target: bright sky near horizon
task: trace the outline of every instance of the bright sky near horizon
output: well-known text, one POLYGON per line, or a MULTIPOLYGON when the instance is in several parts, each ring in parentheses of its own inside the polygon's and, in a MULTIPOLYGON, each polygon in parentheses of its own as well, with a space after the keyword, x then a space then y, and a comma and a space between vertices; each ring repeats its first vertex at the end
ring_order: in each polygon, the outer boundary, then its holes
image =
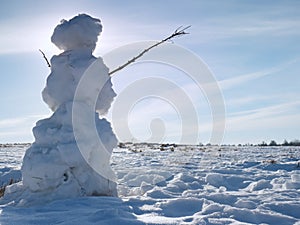
MULTIPOLYGON (((128 1, 96 1, 88 0, 70 1, 34 1, 2 0, 0 11, 0 66, 1 70, 0 81, 0 143, 13 142, 30 142, 34 140, 31 130, 37 120, 48 117, 51 113, 40 97, 50 71, 38 50, 42 49, 49 58, 55 54, 59 54, 59 50, 49 41, 54 28, 62 19, 69 19, 80 13, 86 13, 102 20, 103 28, 94 56, 101 56, 117 47, 137 41, 158 40, 168 35, 181 25, 193 25, 189 30, 190 34, 174 40, 174 42, 190 50, 200 57, 209 67, 219 84, 224 98, 226 109, 226 128, 223 143, 259 143, 272 140, 282 143, 284 139, 291 140, 300 138, 300 30, 300 2, 296 0, 281 1, 277 0, 248 0, 244 1, 234 0, 214 0, 210 1, 194 0, 181 1, 177 0, 153 1, 136 0, 128 1)), ((112 79, 117 93, 121 93, 128 84, 142 76, 162 76, 180 84, 191 98, 198 112, 200 133, 199 142, 208 143, 211 130, 211 114, 209 106, 200 90, 195 90, 180 71, 151 63, 143 65, 137 64, 129 67, 112 79)), ((145 103, 137 104, 128 123, 133 134, 138 138, 146 140, 149 132, 146 127, 152 117, 156 118, 160 116, 164 119, 167 133, 164 142, 177 142, 180 135, 178 119, 170 106, 166 106, 162 100, 146 99, 145 103)))

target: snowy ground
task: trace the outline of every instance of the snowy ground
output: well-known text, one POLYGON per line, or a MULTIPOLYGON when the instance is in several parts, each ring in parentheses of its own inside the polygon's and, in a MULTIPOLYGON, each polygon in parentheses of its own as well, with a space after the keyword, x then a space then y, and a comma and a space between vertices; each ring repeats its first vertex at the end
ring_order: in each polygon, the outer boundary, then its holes
MULTIPOLYGON (((300 224, 300 148, 268 147, 264 148, 252 147, 222 147, 170 146, 161 151, 160 145, 140 144, 142 145, 127 145, 123 148, 115 149, 112 158, 112 165, 118 177, 118 188, 119 198, 105 197, 90 197, 56 201, 43 205, 38 205, 24 208, 7 205, 0 206, 0 224, 286 224, 300 224)), ((9 182, 10 178, 21 179, 20 168, 23 154, 28 146, 12 146, 0 147, 0 185, 9 182)))

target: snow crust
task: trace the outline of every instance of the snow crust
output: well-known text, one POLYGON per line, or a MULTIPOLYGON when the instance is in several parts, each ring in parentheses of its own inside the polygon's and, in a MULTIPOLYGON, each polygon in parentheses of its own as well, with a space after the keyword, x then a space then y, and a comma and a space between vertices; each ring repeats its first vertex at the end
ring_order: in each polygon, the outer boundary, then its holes
MULTIPOLYGON (((0 224, 158 224, 203 224, 207 225, 226 224, 296 224, 300 224, 300 191, 300 169, 298 165, 300 158, 300 148, 294 147, 261 148, 255 147, 218 147, 178 146, 171 149, 165 148, 162 152, 159 144, 128 144, 124 147, 115 149, 111 162, 117 176, 119 198, 111 197, 85 197, 60 200, 49 203, 27 207, 11 207, 8 199, 0 200, 0 224), (274 159, 276 163, 269 162, 274 159)), ((10 169, 4 166, 17 165, 12 156, 10 161, 5 163, 0 161, 0 181, 6 182, 9 175, 16 176, 17 166, 10 169)), ((8 187, 7 191, 13 193, 20 183, 8 187)), ((15 150, 12 146, 10 154, 15 154, 15 150)))
POLYGON ((108 121, 99 117, 108 111, 115 96, 107 69, 100 57, 97 61, 97 73, 93 74, 95 78, 100 77, 101 79, 90 80, 85 84, 86 90, 82 97, 74 99, 75 91, 87 69, 96 59, 92 54, 96 44, 98 36, 102 30, 102 26, 99 20, 84 14, 80 14, 68 21, 64 19, 55 29, 51 39, 56 46, 65 51, 51 59, 51 72, 47 79, 47 84, 42 93, 43 99, 54 112, 50 118, 38 121, 33 129, 35 141, 26 151, 22 165, 22 182, 8 188, 5 192, 6 198, 13 196, 16 204, 23 205, 34 204, 38 202, 82 196, 117 196, 116 183, 102 174, 113 173, 109 164, 111 152, 117 145, 117 140, 108 121), (80 106, 76 115, 80 114, 76 121, 85 125, 85 121, 92 120, 95 127, 88 127, 85 131, 95 130, 96 135, 95 139, 100 139, 101 146, 97 146, 97 141, 81 137, 75 138, 73 111, 73 105, 80 106), (80 142, 89 148, 84 156, 79 148, 80 142), (103 151, 107 157, 99 157, 98 151, 103 151), (92 112, 85 115, 83 109, 87 109, 92 112), (98 168, 97 172, 91 167, 91 163, 98 168), (92 96, 98 96, 95 103, 92 96), (97 86, 100 88, 89 88, 97 86))

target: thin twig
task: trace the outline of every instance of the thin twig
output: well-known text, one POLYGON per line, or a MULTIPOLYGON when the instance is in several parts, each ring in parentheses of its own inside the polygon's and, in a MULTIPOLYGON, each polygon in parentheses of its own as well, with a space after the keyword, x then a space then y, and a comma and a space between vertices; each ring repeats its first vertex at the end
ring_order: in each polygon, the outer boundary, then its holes
POLYGON ((51 65, 44 52, 40 49, 39 50, 43 56, 43 58, 44 58, 46 62, 48 67, 49 67, 50 69, 51 65))
POLYGON ((136 61, 137 59, 141 57, 147 52, 153 48, 158 46, 163 43, 172 39, 172 38, 187 34, 190 34, 186 32, 187 29, 191 27, 192 26, 189 26, 182 28, 182 26, 178 28, 171 34, 171 35, 164 39, 149 47, 145 49, 140 53, 124 64, 113 70, 109 72, 109 75, 111 75, 117 72, 118 71, 122 70, 122 69, 136 61))

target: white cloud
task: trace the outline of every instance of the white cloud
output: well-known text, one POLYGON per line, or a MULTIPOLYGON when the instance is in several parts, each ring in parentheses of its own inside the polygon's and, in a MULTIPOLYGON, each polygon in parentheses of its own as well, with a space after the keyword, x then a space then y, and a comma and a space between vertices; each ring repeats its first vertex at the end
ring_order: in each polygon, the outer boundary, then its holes
POLYGON ((30 116, 16 118, 4 119, 0 120, 0 143, 3 142, 29 142, 33 140, 32 129, 35 125, 35 124, 39 119, 48 117, 50 115, 28 115, 30 116))
MULTIPOLYGON (((237 11, 235 13, 225 14, 221 13, 219 17, 218 14, 211 17, 201 18, 201 17, 197 20, 193 20, 193 26, 191 30, 191 34, 201 37, 196 40, 199 42, 216 42, 216 40, 235 38, 247 38, 252 37, 261 38, 281 36, 296 36, 300 35, 300 21, 299 17, 292 13, 297 13, 296 8, 291 8, 291 5, 286 4, 282 4, 281 7, 276 7, 270 6, 268 10, 263 10, 264 6, 255 10, 250 10, 246 13, 237 11)), ((225 8, 233 9, 237 5, 236 2, 230 6, 230 3, 226 2, 225 8)), ((243 2, 239 5, 242 6, 243 2)))
POLYGON ((30 18, 23 22, 20 18, 16 19, 13 19, 0 22, 1 31, 0 42, 0 54, 27 52, 37 51, 40 48, 49 51, 49 50, 53 51, 55 50, 54 45, 51 44, 50 39, 55 23, 57 23, 58 19, 59 18, 51 17, 46 18, 42 17, 42 18, 30 18))
POLYGON ((292 64, 298 62, 299 60, 300 59, 296 59, 292 60, 283 64, 270 68, 264 70, 251 73, 233 77, 228 79, 222 80, 218 82, 222 90, 224 90, 232 88, 236 86, 238 86, 252 80, 258 79, 265 76, 272 75, 277 72, 279 72, 285 69, 292 64))
POLYGON ((242 97, 236 96, 227 100, 226 101, 226 106, 242 106, 254 103, 253 104, 265 102, 271 103, 269 102, 275 101, 279 103, 289 102, 292 99, 296 100, 297 102, 300 98, 300 96, 295 96, 295 93, 283 93, 277 94, 263 95, 259 95, 255 93, 252 94, 245 97, 242 97))
POLYGON ((227 131, 241 131, 262 129, 267 128, 265 129, 280 128, 286 128, 290 126, 296 126, 300 125, 299 116, 300 118, 299 109, 300 105, 300 101, 293 101, 295 102, 290 102, 266 107, 258 108, 251 110, 247 110, 229 114, 226 120, 227 127, 227 131))
POLYGON ((14 118, 4 119, 0 120, 0 130, 8 129, 13 128, 19 128, 21 127, 30 125, 35 124, 35 122, 39 119, 44 118, 50 116, 48 115, 30 115, 30 116, 14 118))
MULTIPOLYGON (((24 21, 19 17, 11 18, 6 20, 0 21, 1 32, 0 41, 0 54, 3 54, 38 51, 36 50, 41 49, 51 55, 61 52, 52 44, 50 39, 54 29, 62 18, 69 19, 78 14, 69 12, 66 11, 63 15, 58 13, 53 13, 46 16, 43 14, 30 17, 28 15, 24 21)), ((166 25, 158 25, 154 28, 152 24, 143 24, 143 28, 141 33, 141 28, 142 24, 130 21, 125 18, 117 18, 117 19, 110 15, 103 15, 104 18, 100 18, 104 27, 101 35, 100 35, 97 47, 95 51, 95 55, 99 55, 118 47, 133 42, 148 39, 153 36, 152 28, 156 30, 156 33, 161 33, 167 35, 169 35, 165 33, 166 25)))

